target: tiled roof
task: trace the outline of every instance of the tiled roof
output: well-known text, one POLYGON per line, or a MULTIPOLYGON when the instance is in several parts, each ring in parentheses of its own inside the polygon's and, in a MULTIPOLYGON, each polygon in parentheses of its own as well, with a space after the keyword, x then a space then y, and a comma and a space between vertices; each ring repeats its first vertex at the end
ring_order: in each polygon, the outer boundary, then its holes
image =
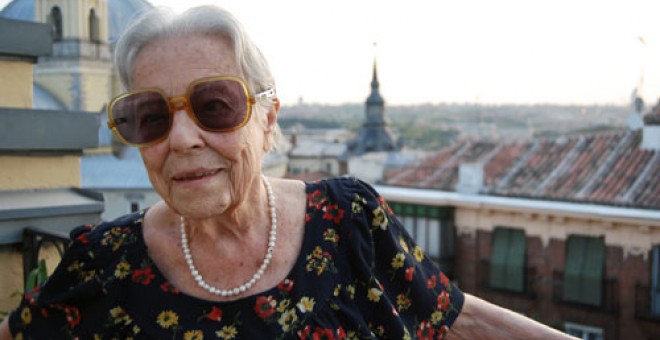
POLYGON ((482 163, 484 168, 484 182, 481 193, 489 195, 591 203, 642 208, 660 209, 660 151, 644 150, 639 147, 641 140, 641 131, 617 131, 556 138, 546 138, 523 142, 464 141, 437 152, 422 160, 404 167, 386 170, 382 184, 455 191, 458 180, 458 166, 464 163, 482 163))

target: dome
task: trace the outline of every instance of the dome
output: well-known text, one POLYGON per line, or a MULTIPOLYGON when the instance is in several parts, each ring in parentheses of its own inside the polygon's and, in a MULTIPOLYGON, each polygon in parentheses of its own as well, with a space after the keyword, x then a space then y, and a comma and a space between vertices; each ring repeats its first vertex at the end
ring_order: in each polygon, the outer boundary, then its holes
MULTIPOLYGON (((115 41, 136 14, 153 6, 147 0, 108 0, 109 22, 109 38, 110 42, 115 41)), ((18 20, 35 21, 35 0, 13 0, 3 8, 0 13, 0 17, 18 20)))

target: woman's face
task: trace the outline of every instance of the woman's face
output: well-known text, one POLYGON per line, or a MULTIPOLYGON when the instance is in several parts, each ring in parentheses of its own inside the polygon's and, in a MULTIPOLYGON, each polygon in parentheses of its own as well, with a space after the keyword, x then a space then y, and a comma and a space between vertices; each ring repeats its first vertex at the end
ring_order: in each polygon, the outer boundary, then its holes
MULTIPOLYGON (((243 202, 247 193, 259 191, 261 184, 260 176, 261 162, 266 146, 266 135, 271 132, 266 119, 260 119, 258 109, 253 106, 253 113, 249 123, 237 131, 226 133, 217 133, 201 130, 184 110, 175 111, 173 119, 173 124, 167 138, 161 142, 140 149, 143 161, 155 190, 174 211, 188 218, 208 218, 235 208, 243 202)), ((226 39, 217 36, 194 34, 160 39, 150 43, 141 50, 135 60, 132 76, 132 90, 157 87, 161 89, 170 97, 184 94, 188 85, 193 81, 204 77, 226 75, 242 77, 236 64, 233 50, 226 39)))

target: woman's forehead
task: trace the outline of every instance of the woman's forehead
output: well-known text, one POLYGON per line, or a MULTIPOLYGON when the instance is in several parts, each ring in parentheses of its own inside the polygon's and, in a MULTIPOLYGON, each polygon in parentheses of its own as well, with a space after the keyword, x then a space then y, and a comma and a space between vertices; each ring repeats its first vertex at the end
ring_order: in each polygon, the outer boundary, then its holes
POLYGON ((211 76, 224 75, 241 76, 236 63, 234 51, 228 39, 218 35, 191 34, 157 39, 142 48, 135 59, 132 75, 132 89, 151 87, 159 87, 166 91, 181 91, 191 82, 197 79, 211 76))

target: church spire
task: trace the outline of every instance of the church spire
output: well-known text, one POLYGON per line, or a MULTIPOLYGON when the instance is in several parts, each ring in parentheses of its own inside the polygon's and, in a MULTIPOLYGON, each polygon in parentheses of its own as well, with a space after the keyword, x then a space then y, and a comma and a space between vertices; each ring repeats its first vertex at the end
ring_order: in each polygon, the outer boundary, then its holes
POLYGON ((374 58, 373 68, 373 72, 371 84, 371 93, 367 100, 367 105, 384 105, 384 101, 382 97, 379 92, 379 84, 377 72, 377 63, 374 58))

